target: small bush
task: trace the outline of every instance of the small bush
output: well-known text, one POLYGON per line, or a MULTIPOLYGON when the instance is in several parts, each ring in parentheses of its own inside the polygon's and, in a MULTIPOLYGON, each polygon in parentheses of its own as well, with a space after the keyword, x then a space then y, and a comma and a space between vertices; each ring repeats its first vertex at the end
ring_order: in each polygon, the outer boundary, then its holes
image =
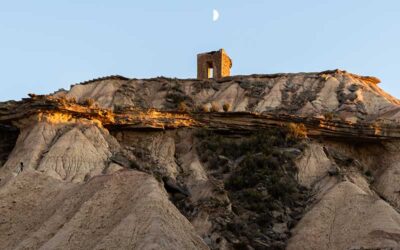
POLYGON ((76 105, 77 101, 76 97, 71 97, 67 100, 71 103, 75 103, 76 105))
POLYGON ((172 90, 176 92, 181 92, 182 94, 182 91, 179 84, 177 82, 175 85, 171 87, 171 91, 172 90))
POLYGON ((211 106, 211 110, 209 111, 214 112, 219 112, 221 108, 219 104, 216 102, 212 102, 211 106))
POLYGON ((243 177, 239 175, 234 175, 236 176, 232 176, 226 181, 225 185, 228 189, 237 190, 241 190, 244 186, 245 188, 246 183, 244 177, 243 177))
POLYGON ((178 111, 183 112, 188 112, 189 110, 189 109, 185 102, 180 102, 178 106, 178 111))
POLYGON ((245 189, 244 191, 243 189, 243 194, 246 198, 249 203, 252 202, 253 202, 257 203, 261 201, 264 197, 261 192, 260 192, 255 189, 245 189))
POLYGON ((231 111, 231 104, 227 103, 224 103, 223 105, 223 109, 226 113, 227 112, 231 111))
POLYGON ((168 93, 166 96, 166 98, 171 100, 173 104, 178 105, 182 102, 184 102, 186 99, 185 95, 181 94, 183 93, 175 92, 171 92, 173 93, 168 93))
POLYGON ((324 114, 324 118, 327 120, 333 120, 334 116, 335 115, 331 112, 328 112, 324 114))
POLYGON ((210 113, 210 109, 208 105, 205 104, 203 105, 199 108, 200 111, 208 113, 209 111, 210 113))
POLYGON ((83 104, 84 104, 84 105, 89 107, 93 107, 95 103, 95 100, 91 98, 87 98, 87 100, 86 98, 83 104))
POLYGON ((208 160, 208 155, 204 154, 202 154, 200 158, 200 161, 204 163, 206 163, 208 160))
POLYGON ((213 156, 215 157, 212 157, 209 161, 209 165, 210 169, 214 169, 215 170, 219 168, 219 163, 217 157, 213 156))
POLYGON ((63 105, 65 105, 68 101, 65 96, 65 93, 64 95, 60 95, 58 98, 58 101, 63 105))
POLYGON ((286 135, 290 138, 306 138, 307 136, 307 130, 304 124, 300 123, 290 123, 287 125, 288 135, 286 135))
POLYGON ((212 132, 205 129, 198 129, 195 133, 195 134, 197 138, 204 139, 210 136, 211 133, 212 132))

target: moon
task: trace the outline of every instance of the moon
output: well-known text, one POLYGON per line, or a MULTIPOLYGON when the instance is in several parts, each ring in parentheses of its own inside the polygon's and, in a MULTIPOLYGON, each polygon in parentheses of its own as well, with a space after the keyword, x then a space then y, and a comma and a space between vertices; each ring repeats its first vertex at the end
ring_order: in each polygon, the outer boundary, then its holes
POLYGON ((219 21, 218 20, 220 16, 219 12, 217 11, 219 10, 214 9, 213 12, 213 22, 219 21))

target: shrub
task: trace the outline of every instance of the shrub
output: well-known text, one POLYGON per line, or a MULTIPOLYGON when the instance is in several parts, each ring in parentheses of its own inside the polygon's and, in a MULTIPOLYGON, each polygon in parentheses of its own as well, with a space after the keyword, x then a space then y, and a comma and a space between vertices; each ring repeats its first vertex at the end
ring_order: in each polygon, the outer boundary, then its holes
POLYGON ((209 111, 214 112, 219 112, 221 108, 220 109, 220 105, 216 102, 212 102, 211 106, 211 110, 209 111))
POLYGON ((86 106, 91 107, 95 104, 95 100, 91 98, 86 98, 88 99, 85 99, 83 104, 86 106))
POLYGON ((370 170, 366 170, 368 171, 365 171, 365 175, 369 177, 372 177, 372 172, 370 170))
POLYGON ((195 133, 195 135, 197 138, 204 139, 207 137, 209 137, 211 132, 209 130, 205 129, 198 129, 195 133))
POLYGON ((304 124, 300 123, 289 123, 287 126, 288 133, 287 136, 289 138, 296 138, 294 139, 301 138, 306 138, 307 136, 307 130, 304 124))
POLYGON ((279 199, 283 201, 289 202, 290 198, 290 196, 296 192, 297 190, 295 181, 293 178, 289 178, 286 176, 281 176, 283 177, 278 177, 271 182, 268 190, 269 190, 270 194, 276 199, 279 199))
POLYGON ((200 106, 199 110, 203 112, 208 112, 206 113, 210 112, 210 109, 208 105, 204 104, 201 106, 200 106))
POLYGON ((167 99, 171 100, 172 103, 176 105, 175 107, 186 100, 186 98, 182 93, 176 92, 171 92, 173 93, 168 93, 166 96, 167 99))
POLYGON ((76 105, 77 102, 76 97, 71 97, 67 100, 71 103, 75 103, 76 105))
POLYGON ((171 87, 171 91, 172 90, 176 92, 182 92, 182 91, 179 84, 177 82, 175 85, 171 87))
POLYGON ((65 105, 68 101, 65 96, 65 94, 63 95, 59 95, 58 100, 62 105, 65 105))
POLYGON ((209 166, 210 168, 215 170, 219 168, 219 165, 218 158, 216 156, 212 157, 209 161, 209 166))
POLYGON ((178 111, 182 112, 186 112, 190 110, 189 109, 185 102, 180 102, 178 106, 178 111))
POLYGON ((264 197, 261 192, 260 192, 255 189, 245 189, 244 191, 243 189, 243 194, 246 198, 248 203, 252 202, 256 203, 260 202, 263 198, 264 197))
POLYGON ((324 114, 324 118, 327 120, 333 120, 334 116, 335 115, 331 112, 328 112, 324 114))
POLYGON ((227 103, 224 103, 223 105, 223 109, 225 112, 229 112, 231 109, 231 104, 227 103))
POLYGON ((230 189, 235 190, 241 190, 244 186, 245 188, 245 182, 244 177, 243 177, 239 175, 234 175, 236 176, 232 176, 226 181, 225 186, 230 189))
POLYGON ((208 155, 206 154, 202 154, 200 158, 200 161, 204 163, 206 163, 208 160, 208 155))

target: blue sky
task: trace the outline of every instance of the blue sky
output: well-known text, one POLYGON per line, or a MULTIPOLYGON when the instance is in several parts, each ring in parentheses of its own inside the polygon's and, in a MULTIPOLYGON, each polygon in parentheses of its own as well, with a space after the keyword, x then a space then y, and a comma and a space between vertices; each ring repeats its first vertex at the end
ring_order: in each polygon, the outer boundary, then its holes
POLYGON ((364 75, 374 75, 382 80, 381 87, 396 97, 400 97, 400 0, 333 0, 329 1, 317 0, 263 0, 204 0, 114 1, 90 0, 25 1, 21 0, 11 1, 0 0, 0 100, 17 99, 24 97, 29 93, 45 94, 63 88, 69 89, 70 84, 106 75, 117 74, 129 77, 142 78, 161 76, 188 78, 196 76, 196 53, 225 48, 233 60, 232 74, 239 74, 318 71, 338 68, 364 75), (219 21, 212 22, 212 9, 217 9, 221 15, 219 21))

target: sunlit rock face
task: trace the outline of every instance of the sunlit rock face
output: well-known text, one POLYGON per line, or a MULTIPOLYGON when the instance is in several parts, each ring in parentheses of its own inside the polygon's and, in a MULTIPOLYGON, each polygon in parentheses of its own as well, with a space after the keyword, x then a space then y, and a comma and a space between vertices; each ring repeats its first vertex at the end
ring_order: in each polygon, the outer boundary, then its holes
POLYGON ((376 249, 399 249, 400 222, 399 207, 399 154, 400 148, 399 101, 379 88, 379 80, 373 77, 364 77, 337 70, 317 73, 236 76, 213 80, 155 78, 143 80, 112 76, 73 85, 71 89, 44 96, 33 95, 19 102, 0 103, 0 244, 6 249, 376 249))
POLYGON ((277 112, 311 116, 336 115, 351 122, 374 119, 378 116, 388 118, 397 117, 393 112, 397 114, 398 100, 382 91, 378 86, 379 80, 371 77, 361 77, 338 70, 318 73, 309 73, 287 74, 240 76, 231 77, 216 81, 212 79, 202 81, 161 78, 148 79, 144 80, 113 78, 86 83, 85 85, 74 85, 68 93, 58 93, 57 95, 65 94, 69 98, 76 98, 79 102, 92 97, 102 107, 117 109, 122 107, 133 106, 140 108, 155 108, 159 110, 175 110, 182 101, 192 110, 203 106, 209 107, 213 104, 222 110, 223 104, 228 104, 231 111, 247 111, 260 113, 267 112, 277 112), (388 111, 392 112, 390 117, 386 115, 388 111))
POLYGON ((40 114, 38 120, 31 119, 30 124, 20 128, 20 134, 13 151, 9 155, 7 160, 2 169, 3 172, 13 173, 23 162, 25 170, 35 170, 51 176, 60 180, 66 180, 74 182, 81 182, 87 177, 98 175, 108 167, 108 158, 111 157, 113 145, 118 143, 109 135, 108 131, 89 121, 80 121, 64 115, 60 115, 56 113, 45 118, 40 114))

